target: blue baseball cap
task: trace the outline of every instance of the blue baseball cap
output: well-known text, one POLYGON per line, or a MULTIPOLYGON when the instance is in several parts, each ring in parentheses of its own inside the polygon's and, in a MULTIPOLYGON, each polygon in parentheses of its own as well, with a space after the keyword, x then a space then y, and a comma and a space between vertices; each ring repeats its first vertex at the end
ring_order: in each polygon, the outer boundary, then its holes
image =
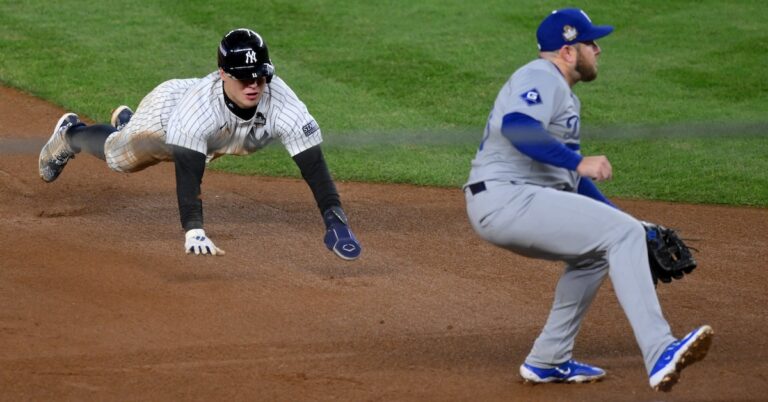
POLYGON ((591 20, 583 10, 575 8, 567 8, 565 9, 555 10, 542 21, 537 30, 537 36, 538 46, 540 51, 552 51, 560 49, 563 45, 570 45, 581 42, 593 41, 606 36, 612 32, 614 28, 611 26, 603 26, 593 25, 591 20))

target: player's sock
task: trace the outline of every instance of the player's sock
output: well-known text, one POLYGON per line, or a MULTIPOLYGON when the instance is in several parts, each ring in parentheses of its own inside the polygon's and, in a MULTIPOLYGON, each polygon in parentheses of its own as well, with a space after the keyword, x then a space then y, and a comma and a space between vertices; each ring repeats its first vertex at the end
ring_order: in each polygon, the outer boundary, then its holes
POLYGON ((69 137, 71 146, 75 152, 79 152, 83 151, 92 155, 100 159, 105 160, 104 147, 105 142, 108 136, 117 130, 109 125, 100 125, 91 126, 81 125, 75 126, 70 129, 67 134, 69 137))

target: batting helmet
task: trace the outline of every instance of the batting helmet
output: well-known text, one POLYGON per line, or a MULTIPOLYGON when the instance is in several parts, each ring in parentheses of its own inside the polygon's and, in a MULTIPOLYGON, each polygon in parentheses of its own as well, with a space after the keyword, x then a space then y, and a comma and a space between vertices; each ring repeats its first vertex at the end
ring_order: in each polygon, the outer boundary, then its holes
POLYGON ((242 28, 233 30, 226 34, 219 45, 218 52, 218 66, 226 73, 238 80, 248 80, 265 77, 267 83, 270 82, 274 74, 274 68, 269 57, 268 50, 266 43, 259 34, 249 29, 242 28))

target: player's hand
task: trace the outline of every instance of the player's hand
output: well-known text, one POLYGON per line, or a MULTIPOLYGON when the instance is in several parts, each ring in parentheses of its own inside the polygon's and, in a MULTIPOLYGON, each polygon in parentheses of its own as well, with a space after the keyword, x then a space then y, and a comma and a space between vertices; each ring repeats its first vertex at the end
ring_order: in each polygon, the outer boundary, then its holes
POLYGON ((327 248, 332 251, 339 257, 345 260, 356 260, 360 255, 361 251, 361 247, 348 225, 347 217, 339 206, 335 206, 330 208, 323 213, 323 217, 326 227, 326 233, 324 237, 324 242, 327 248))
POLYGON ((606 156, 599 155, 601 156, 590 156, 584 157, 577 167, 576 171, 582 176, 591 178, 598 181, 609 180, 612 178, 612 167, 606 156))
POLYGON ((225 251, 215 246, 211 239, 207 237, 203 229, 193 229, 186 232, 185 250, 187 254, 193 253, 196 255, 204 255, 208 254, 213 255, 225 255, 225 251))

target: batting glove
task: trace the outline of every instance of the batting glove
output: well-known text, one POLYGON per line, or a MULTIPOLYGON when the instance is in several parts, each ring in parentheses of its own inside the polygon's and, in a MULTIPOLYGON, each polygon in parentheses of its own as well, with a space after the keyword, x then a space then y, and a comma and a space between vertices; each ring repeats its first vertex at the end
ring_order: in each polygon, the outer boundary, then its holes
POLYGON ((332 251, 339 257, 345 260, 356 260, 360 255, 361 251, 361 247, 348 225, 346 216, 340 207, 336 206, 330 208, 323 213, 323 217, 326 227, 326 233, 324 237, 324 242, 327 248, 332 251))
POLYGON ((204 255, 208 254, 215 255, 224 255, 225 251, 219 248, 214 245, 210 238, 207 237, 203 229, 193 229, 186 232, 185 237, 186 237, 185 248, 187 254, 194 253, 196 255, 204 255))

